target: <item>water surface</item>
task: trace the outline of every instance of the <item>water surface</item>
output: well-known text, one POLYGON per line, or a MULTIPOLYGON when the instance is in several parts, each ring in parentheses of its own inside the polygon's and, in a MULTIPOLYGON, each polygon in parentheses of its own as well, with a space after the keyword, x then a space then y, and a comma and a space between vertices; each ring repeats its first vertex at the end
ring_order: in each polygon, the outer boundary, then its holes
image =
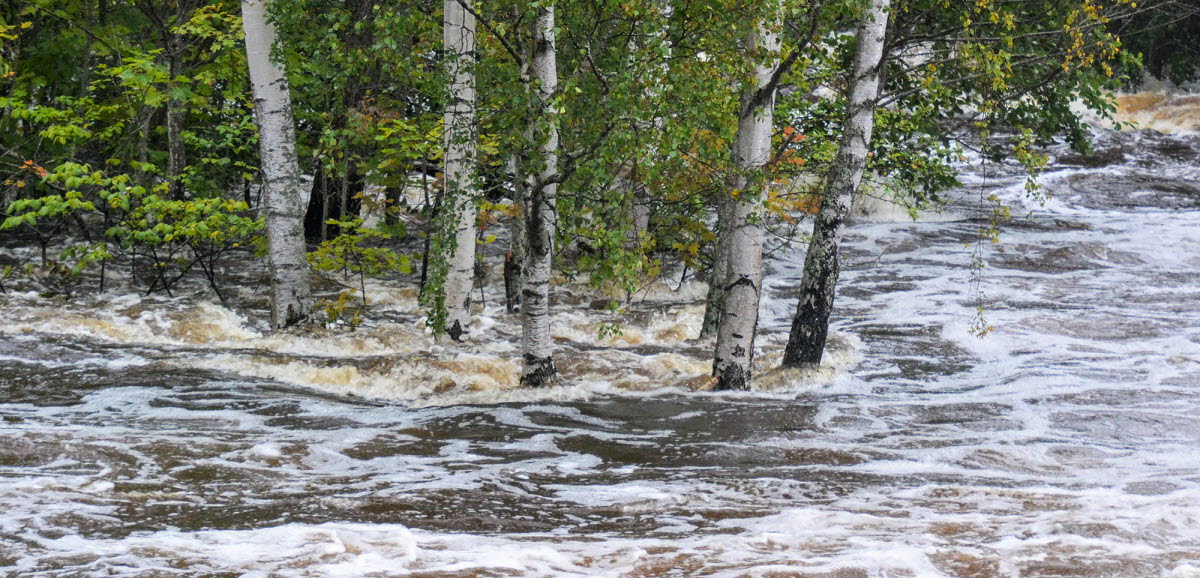
MULTIPOLYGON (((551 392, 514 392, 516 327, 493 307, 477 329, 482 341, 466 352, 431 345, 411 304, 411 289, 380 286, 377 322, 348 336, 264 335, 259 321, 199 299, 158 300, 109 294, 100 301, 62 304, 31 295, 0 296, 7 321, 0 342, 0 571, 27 576, 127 575, 438 576, 578 575, 651 576, 1200 576, 1200 168, 1200 141, 1195 136, 1101 132, 1096 154, 1083 157, 1063 151, 1043 181, 1050 201, 1030 201, 1011 166, 970 167, 943 222, 860 224, 852 228, 835 329, 840 337, 831 364, 807 383, 768 393, 721 395, 664 387, 707 371, 707 346, 692 341, 701 311, 696 287, 644 304, 621 338, 598 341, 599 313, 563 312, 555 330, 572 386, 551 392), (988 264, 977 276, 971 267, 987 208, 974 201, 995 192, 1016 208, 1001 245, 982 248, 988 264), (981 339, 970 332, 978 306, 995 331, 981 339)), ((760 356, 767 365, 782 347, 803 256, 799 247, 773 256, 760 356)))

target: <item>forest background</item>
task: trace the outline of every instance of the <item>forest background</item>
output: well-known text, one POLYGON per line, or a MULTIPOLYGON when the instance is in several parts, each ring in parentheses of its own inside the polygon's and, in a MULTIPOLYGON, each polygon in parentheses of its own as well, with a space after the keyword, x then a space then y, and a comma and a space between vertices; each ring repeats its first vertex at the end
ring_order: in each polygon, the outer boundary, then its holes
MULTIPOLYGON (((480 285, 503 282, 507 311, 522 321, 522 384, 537 387, 557 382, 550 328, 553 285, 586 284, 610 311, 621 310, 651 283, 697 277, 708 282, 703 338, 715 338, 711 388, 750 388, 764 245, 809 241, 808 261, 784 365, 799 367, 821 362, 839 269, 838 245, 854 200, 875 197, 916 214, 941 203, 966 155, 1022 165, 1034 195, 1044 146, 1058 140, 1087 151, 1086 111, 1111 114, 1113 93, 1140 80, 1142 72, 1183 81, 1194 75, 1195 2, 938 0, 477 2, 249 1, 31 0, 0 4, 0 245, 29 250, 1 262, 0 290, 36 291, 66 299, 113 289, 169 294, 199 280, 212 297, 225 302, 231 281, 272 287, 243 308, 271 309, 272 328, 315 323, 352 332, 368 306, 367 277, 418 283, 428 328, 450 342, 468 340, 480 285)), ((980 237, 995 240, 1008 210, 992 198, 980 237)))

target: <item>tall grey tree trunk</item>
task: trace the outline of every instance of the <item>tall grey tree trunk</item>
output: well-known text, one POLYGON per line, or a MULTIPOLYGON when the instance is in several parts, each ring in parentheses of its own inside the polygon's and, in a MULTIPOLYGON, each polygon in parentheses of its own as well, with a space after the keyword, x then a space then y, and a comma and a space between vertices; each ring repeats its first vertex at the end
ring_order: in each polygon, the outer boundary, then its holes
POLYGON ((553 1, 539 6, 536 15, 532 67, 540 109, 536 122, 543 127, 539 132, 542 139, 539 148, 540 174, 528 192, 526 223, 527 252, 523 272, 521 308, 523 365, 521 384, 528 387, 542 387, 553 385, 558 379, 554 363, 549 318, 549 295, 554 237, 556 233, 557 217, 555 206, 558 174, 558 149, 559 143, 557 111, 552 110, 558 83, 555 44, 555 14, 553 1))
POLYGON ((443 210, 448 212, 449 221, 455 223, 455 240, 453 252, 449 262, 443 294, 446 311, 445 332, 455 341, 465 341, 470 317, 471 295, 474 286, 476 250, 476 141, 474 67, 476 22, 473 13, 457 0, 444 0, 444 48, 450 77, 449 103, 444 120, 445 146, 445 194, 443 200, 443 210))
MULTIPOLYGON (((182 180, 182 175, 186 166, 186 149, 182 134, 186 119, 186 103, 173 96, 169 96, 166 105, 166 117, 168 148, 168 177, 170 181, 170 197, 181 201, 186 195, 182 180)), ((182 75, 184 42, 178 34, 171 34, 167 45, 168 55, 168 69, 172 88, 176 87, 176 78, 182 75)))
POLYGON ((268 259, 271 290, 271 324, 274 329, 281 329, 306 319, 312 309, 303 225, 304 209, 301 203, 294 123, 287 80, 282 66, 271 59, 271 49, 275 42, 275 31, 266 14, 266 0, 242 0, 242 7, 248 65, 258 126, 264 192, 263 197, 267 233, 268 259))
POLYGON ((870 8, 858 25, 858 45, 850 81, 847 115, 837 155, 826 181, 820 209, 815 221, 811 243, 807 253, 796 313, 782 363, 786 368, 819 364, 823 355, 840 267, 839 251, 852 201, 859 187, 864 170, 872 136, 875 110, 879 95, 884 57, 884 44, 888 20, 889 0, 872 0, 870 8))
POLYGON ((750 36, 750 53, 757 55, 761 50, 771 55, 769 63, 756 65, 755 85, 744 95, 733 153, 737 173, 732 182, 734 193, 726 199, 720 233, 727 236, 725 240, 726 277, 715 282, 725 284, 712 374, 718 381, 715 388, 725 390, 744 390, 749 388, 762 280, 762 249, 765 229, 756 210, 760 208, 766 185, 761 173, 771 154, 771 140, 775 95, 772 89, 768 95, 759 94, 768 86, 779 63, 778 52, 781 45, 776 31, 778 3, 772 3, 771 13, 750 36))
POLYGON ((185 198, 186 194, 181 177, 186 166, 186 151, 182 135, 186 111, 182 103, 173 99, 169 99, 167 105, 166 119, 167 123, 168 155, 168 177, 170 181, 170 195, 172 199, 181 200, 185 198))

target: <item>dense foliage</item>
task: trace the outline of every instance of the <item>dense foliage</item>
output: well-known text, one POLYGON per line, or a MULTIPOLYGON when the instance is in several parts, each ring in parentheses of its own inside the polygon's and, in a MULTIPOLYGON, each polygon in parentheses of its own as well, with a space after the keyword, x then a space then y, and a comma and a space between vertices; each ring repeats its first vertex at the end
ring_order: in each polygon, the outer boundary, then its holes
MULTIPOLYGON (((480 1, 477 57, 480 241, 489 243, 522 212, 517 198, 540 162, 537 137, 552 118, 561 131, 557 268, 567 277, 632 293, 658 276, 708 270, 715 238, 713 212, 737 168, 729 155, 742 93, 755 63, 779 59, 773 160, 756 178, 772 184, 760 214, 772 230, 791 237, 803 215, 818 206, 814 197, 836 149, 844 105, 842 89, 854 44, 852 25, 864 6, 859 0, 788 0, 778 15, 767 14, 770 3, 742 0, 558 2, 558 90, 549 106, 538 107, 529 77, 535 11, 547 1, 480 1), (744 34, 765 19, 779 27, 784 43, 780 55, 746 51, 744 34)), ((6 244, 31 244, 39 249, 19 272, 38 289, 69 292, 70 280, 115 260, 129 268, 144 291, 168 291, 187 275, 202 275, 220 296, 222 263, 232 252, 250 258, 261 228, 257 137, 237 3, 214 0, 31 0, 0 5, 0 207, 6 244)), ((419 275, 435 295, 442 280, 435 265, 447 254, 450 224, 439 218, 441 130, 447 80, 441 66, 441 1, 275 0, 270 5, 280 38, 276 57, 286 65, 292 92, 301 168, 311 186, 305 226, 315 269, 363 292, 365 275, 419 275)), ((1035 173, 1041 161, 1035 147, 1060 136, 1082 149, 1087 136, 1072 102, 1107 112, 1106 93, 1133 64, 1115 34, 1164 16, 1128 0, 1045 1, 1041 0, 903 0, 893 3, 884 89, 869 166, 873 190, 914 208, 939 201, 938 193, 956 183, 953 163, 982 135, 986 154, 1017 159, 1035 173)), ((1154 26, 1160 36, 1190 23, 1179 19, 1154 26)), ((1154 68, 1179 73, 1182 65, 1168 58, 1154 68)))

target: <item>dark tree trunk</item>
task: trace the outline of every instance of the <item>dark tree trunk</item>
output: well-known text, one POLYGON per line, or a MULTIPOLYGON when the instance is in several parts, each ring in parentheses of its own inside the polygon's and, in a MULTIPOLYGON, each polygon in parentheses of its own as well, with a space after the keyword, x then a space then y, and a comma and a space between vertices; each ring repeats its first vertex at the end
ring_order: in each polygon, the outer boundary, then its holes
POLYGON ((311 189, 311 193, 304 220, 304 232, 306 240, 310 243, 319 243, 325 240, 325 223, 327 213, 326 209, 328 192, 327 177, 324 170, 319 167, 315 171, 311 189))
POLYGON ((853 198, 857 193, 865 167, 873 131, 874 114, 881 84, 889 0, 872 0, 870 10, 860 21, 857 34, 859 41, 850 83, 848 87, 848 108, 842 136, 832 170, 826 179, 820 210, 815 220, 813 234, 807 254, 797 307, 782 363, 785 368, 818 365, 823 356, 840 268, 839 261, 840 245, 853 198))
POLYGON ((318 243, 337 236, 341 232, 339 227, 327 224, 329 220, 342 220, 360 216, 362 203, 360 198, 356 198, 363 188, 364 176, 359 173, 357 165, 351 163, 347 168, 346 175, 337 181, 322 170, 316 171, 304 220, 305 238, 311 243, 318 243))
MULTIPOLYGON (((186 146, 183 139, 183 132, 186 120, 187 103, 170 96, 167 101, 166 119, 168 143, 168 177, 170 181, 170 197, 177 200, 185 199, 186 194, 181 177, 186 167, 186 146)), ((178 35, 172 35, 168 45, 168 65, 172 88, 176 87, 175 77, 182 75, 184 42, 178 35)))
POLYGON ((840 232, 845 226, 845 216, 834 210, 824 219, 819 217, 814 226, 812 245, 826 247, 824 251, 810 252, 806 261, 800 301, 792 324, 782 364, 786 367, 813 366, 821 362, 828 335, 829 324, 834 302, 836 286, 840 272, 839 254, 840 232))
POLYGON ((725 293, 728 281, 729 252, 728 254, 729 236, 726 231, 729 219, 725 214, 728 210, 728 202, 722 198, 718 207, 718 229, 712 264, 708 272, 708 291, 706 297, 706 307, 699 337, 704 338, 715 336, 722 316, 725 293))

